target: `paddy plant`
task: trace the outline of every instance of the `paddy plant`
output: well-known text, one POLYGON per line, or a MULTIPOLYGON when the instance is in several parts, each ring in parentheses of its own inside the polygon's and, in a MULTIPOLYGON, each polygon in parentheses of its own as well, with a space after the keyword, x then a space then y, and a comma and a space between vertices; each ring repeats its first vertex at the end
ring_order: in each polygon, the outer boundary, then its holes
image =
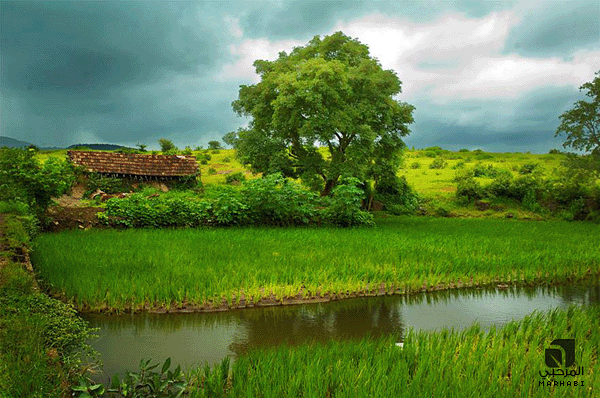
POLYGON ((540 396, 563 397, 586 397, 597 396, 600 377, 598 370, 598 349, 600 334, 594 333, 600 326, 600 306, 586 307, 571 307, 566 310, 554 310, 547 313, 536 312, 520 321, 511 322, 501 328, 484 331, 476 324, 460 332, 446 329, 435 332, 414 332, 410 329, 405 337, 393 336, 355 340, 306 343, 298 346, 284 345, 275 348, 251 350, 240 356, 227 372, 224 366, 200 369, 189 374, 191 397, 289 396, 342 397, 467 397, 521 397, 540 396), (545 351, 557 337, 575 339, 575 364, 567 369, 581 373, 575 376, 551 376, 552 369, 545 364, 545 351))
POLYGON ((36 238, 32 258, 35 269, 46 288, 70 300, 80 309, 91 310, 112 309, 121 311, 184 305, 201 306, 209 304, 220 305, 224 299, 232 305, 242 297, 255 302, 273 295, 278 300, 301 293, 305 297, 320 295, 345 295, 356 292, 376 294, 393 290, 405 293, 454 285, 465 286, 501 283, 528 283, 561 282, 600 273, 600 252, 593 250, 600 234, 600 226, 586 223, 508 221, 504 220, 405 218, 378 219, 376 228, 259 228, 253 227, 235 228, 157 229, 67 231, 54 234, 43 234, 36 238))

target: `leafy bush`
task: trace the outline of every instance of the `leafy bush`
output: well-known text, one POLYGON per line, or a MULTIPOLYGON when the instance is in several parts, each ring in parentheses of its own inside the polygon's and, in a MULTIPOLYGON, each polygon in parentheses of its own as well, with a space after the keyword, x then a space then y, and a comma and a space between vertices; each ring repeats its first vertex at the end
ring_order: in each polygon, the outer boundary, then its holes
POLYGON ((506 170, 494 167, 492 164, 486 164, 478 163, 472 168, 474 177, 483 177, 494 178, 503 173, 505 174, 507 173, 511 173, 506 170))
MULTIPOLYGON (((167 358, 160 369, 160 371, 155 371, 159 364, 150 365, 151 360, 141 360, 138 372, 127 371, 125 377, 121 381, 115 374, 108 388, 102 384, 91 384, 89 380, 81 378, 78 386, 72 387, 72 391, 82 393, 79 398, 90 397, 104 397, 108 394, 118 394, 123 397, 139 398, 152 397, 157 397, 172 398, 182 396, 188 384, 179 364, 174 371, 169 370, 171 366, 171 359, 167 358)), ((229 368, 228 357, 226 363, 229 368)))
POLYGON ((273 174, 262 178, 244 182, 240 189, 225 187, 213 187, 206 192, 204 199, 187 197, 147 197, 139 193, 133 194, 126 198, 112 198, 106 202, 106 211, 98 216, 105 222, 116 226, 131 227, 192 227, 204 225, 228 226, 233 225, 305 225, 320 223, 348 226, 372 223, 372 215, 361 210, 364 192, 355 185, 339 185, 332 198, 319 198, 317 194, 294 182, 286 179, 279 174, 273 174))
POLYGON ((537 168, 538 164, 534 163, 525 163, 518 169, 519 173, 523 175, 528 174, 530 174, 537 168))
POLYGON ((447 163, 441 158, 435 158, 434 160, 429 166, 430 169, 442 169, 446 167, 447 163))
POLYGON ((246 179, 244 173, 242 172, 234 172, 236 173, 231 173, 226 175, 225 180, 227 184, 239 184, 246 179))
POLYGON ((217 174, 217 170, 215 168, 211 167, 208 170, 208 174, 211 175, 215 175, 217 174))
POLYGON ((35 159, 35 151, 15 148, 4 148, 0 149, 0 201, 18 201, 26 203, 34 214, 39 218, 43 220, 45 211, 52 202, 52 198, 65 193, 69 190, 75 179, 74 168, 66 162, 53 158, 48 159, 42 166, 35 159))
POLYGON ((369 226, 374 225, 372 214, 361 210, 364 197, 364 191, 357 187, 362 183, 357 179, 352 177, 341 180, 343 181, 333 189, 329 205, 324 212, 324 218, 327 222, 338 226, 347 227, 365 225, 369 226))
POLYGON ((384 204, 385 209, 395 214, 412 214, 419 206, 421 199, 417 193, 409 186, 405 176, 399 177, 393 175, 380 179, 375 187, 375 199, 384 204))
POLYGON ((477 182, 474 178, 470 177, 465 177, 458 180, 456 194, 457 199, 462 203, 466 204, 484 197, 485 193, 481 186, 477 182))
POLYGON ((297 225, 301 224, 306 225, 312 222, 317 213, 318 195, 314 192, 291 180, 285 179, 279 172, 262 178, 249 181, 245 183, 241 191, 249 210, 250 221, 255 224, 297 225))
POLYGON ((413 169, 418 169, 422 166, 421 165, 419 162, 415 161, 416 162, 411 163, 410 168, 413 169))

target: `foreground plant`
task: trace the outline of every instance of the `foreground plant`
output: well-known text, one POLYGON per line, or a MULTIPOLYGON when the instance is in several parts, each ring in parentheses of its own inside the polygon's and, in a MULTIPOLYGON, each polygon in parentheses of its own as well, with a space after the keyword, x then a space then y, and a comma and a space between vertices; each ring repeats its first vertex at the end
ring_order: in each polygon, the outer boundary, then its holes
POLYGON ((73 392, 80 393, 77 397, 82 398, 114 396, 126 398, 172 398, 182 396, 187 386, 184 375, 179 365, 174 371, 168 370, 171 366, 171 359, 167 358, 160 369, 160 371, 155 371, 159 365, 155 364, 151 365, 151 360, 140 360, 139 372, 127 372, 125 377, 121 381, 117 375, 113 376, 110 386, 108 388, 101 383, 93 383, 88 379, 80 379, 79 385, 71 388, 73 392))

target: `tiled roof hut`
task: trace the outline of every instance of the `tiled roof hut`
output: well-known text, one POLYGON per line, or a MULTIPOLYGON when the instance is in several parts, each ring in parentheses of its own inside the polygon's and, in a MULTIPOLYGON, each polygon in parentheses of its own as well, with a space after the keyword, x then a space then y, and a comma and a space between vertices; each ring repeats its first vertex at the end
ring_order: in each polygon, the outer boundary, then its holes
POLYGON ((99 151, 68 151, 69 158, 73 164, 84 167, 86 171, 93 172, 108 176, 141 179, 178 179, 182 177, 195 176, 199 174, 199 169, 195 157, 190 155, 168 155, 134 154, 118 153, 99 151))

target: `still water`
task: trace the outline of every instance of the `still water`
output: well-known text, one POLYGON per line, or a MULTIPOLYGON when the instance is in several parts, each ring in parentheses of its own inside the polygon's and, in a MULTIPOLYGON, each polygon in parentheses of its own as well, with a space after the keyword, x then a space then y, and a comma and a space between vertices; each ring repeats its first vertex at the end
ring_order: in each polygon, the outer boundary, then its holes
POLYGON ((335 302, 247 309, 216 313, 173 314, 99 315, 84 315, 92 327, 100 328, 92 345, 101 355, 106 374, 123 373, 127 370, 137 370, 140 360, 152 358, 153 362, 162 362, 170 356, 174 364, 181 364, 184 369, 219 362, 225 355, 234 358, 249 348, 279 345, 283 343, 296 344, 310 340, 357 339, 366 335, 375 336, 396 333, 399 342, 410 327, 416 330, 432 330, 444 328, 464 329, 476 322, 485 330, 492 325, 500 326, 513 319, 517 320, 533 312, 567 307, 572 304, 587 305, 600 302, 600 280, 594 280, 567 286, 513 287, 505 289, 463 289, 401 296, 397 295, 343 300, 335 302))

